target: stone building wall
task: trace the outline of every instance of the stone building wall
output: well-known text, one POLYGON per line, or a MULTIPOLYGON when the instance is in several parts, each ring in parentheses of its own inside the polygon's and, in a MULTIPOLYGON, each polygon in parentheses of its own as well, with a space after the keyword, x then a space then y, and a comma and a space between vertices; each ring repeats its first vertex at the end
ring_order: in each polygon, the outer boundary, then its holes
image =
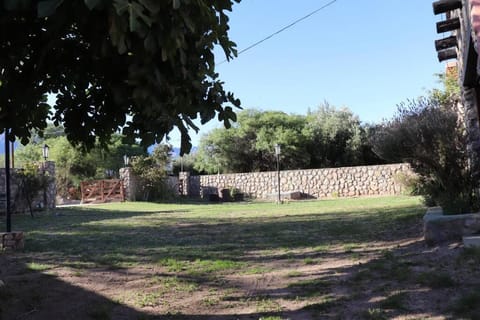
POLYGON ((475 178, 480 178, 480 127, 479 106, 480 86, 478 80, 480 72, 479 54, 480 24, 480 0, 461 0, 461 8, 446 12, 445 17, 448 19, 459 18, 460 22, 460 27, 450 33, 456 37, 457 43, 455 47, 457 60, 448 62, 446 66, 446 73, 453 69, 457 73, 459 85, 461 89, 461 100, 458 105, 458 113, 459 117, 463 122, 467 136, 467 146, 470 163, 470 168, 475 178))
MULTIPOLYGON (((338 168, 280 171, 280 193, 299 192, 311 198, 368 196, 385 195, 398 195, 404 191, 404 187, 399 180, 400 175, 414 175, 408 164, 394 164, 390 165, 346 167, 338 168)), ((265 199, 274 196, 278 193, 277 178, 277 171, 265 172, 230 174, 211 175, 192 177, 191 185, 197 185, 193 180, 199 179, 199 188, 198 193, 203 196, 217 193, 222 189, 236 188, 241 192, 254 198, 265 199)))

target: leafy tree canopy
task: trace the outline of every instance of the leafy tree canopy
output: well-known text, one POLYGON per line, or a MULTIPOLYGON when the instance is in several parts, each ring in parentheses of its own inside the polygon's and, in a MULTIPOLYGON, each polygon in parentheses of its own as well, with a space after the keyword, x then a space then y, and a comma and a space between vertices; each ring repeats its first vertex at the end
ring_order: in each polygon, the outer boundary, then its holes
POLYGON ((368 127, 362 125, 356 116, 347 109, 338 109, 328 106, 320 106, 317 111, 311 112, 306 116, 298 115, 292 115, 276 111, 261 111, 252 109, 244 110, 238 114, 238 122, 229 130, 217 129, 202 138, 195 161, 196 170, 212 173, 221 172, 243 172, 272 170, 276 168, 275 144, 281 145, 281 168, 287 169, 316 168, 334 166, 372 164, 382 162, 378 157, 374 155, 368 142, 368 127))
POLYGON ((274 145, 279 143, 282 147, 282 167, 289 169, 304 167, 306 163, 305 151, 303 146, 305 141, 302 132, 304 124, 304 117, 276 111, 260 111, 251 109, 240 112, 238 116, 238 123, 230 130, 217 129, 202 138, 196 159, 195 168, 200 171, 211 172, 243 172, 273 170, 277 164, 274 151, 274 145))
POLYGON ((360 119, 347 108, 337 108, 331 105, 326 101, 315 110, 308 113, 304 133, 307 138, 308 144, 307 148, 311 158, 310 162, 312 167, 335 167, 351 165, 377 164, 383 162, 371 151, 371 147, 368 141, 369 130, 369 126, 361 123, 360 119))
POLYGON ((50 148, 49 160, 54 161, 56 165, 56 171, 57 189, 59 194, 66 196, 70 187, 78 187, 80 182, 87 179, 102 179, 118 173, 119 168, 124 167, 123 155, 134 156, 141 156, 146 155, 146 149, 136 144, 130 145, 122 143, 122 136, 118 134, 113 134, 108 145, 108 149, 101 147, 98 143, 88 152, 83 152, 77 147, 71 145, 63 134, 50 124, 45 131, 44 140, 34 133, 32 136, 32 142, 19 148, 15 153, 16 165, 21 167, 31 162, 38 162, 43 161, 42 154, 42 147, 45 142, 50 148))
POLYGON ((69 142, 90 148, 94 146, 97 137, 104 145, 112 134, 121 129, 130 140, 140 139, 145 146, 160 142, 174 127, 178 128, 182 135, 182 152, 191 150, 188 128, 198 129, 191 120, 200 118, 202 125, 216 116, 227 128, 237 119, 232 107, 239 107, 240 103, 231 92, 226 92, 215 70, 213 47, 219 44, 228 59, 236 55, 235 45, 228 37, 228 20, 227 11, 231 11, 233 3, 241 0, 62 0, 2 0, 0 4, 0 133, 11 128, 11 137, 16 136, 25 144, 30 140, 32 130, 43 131, 49 119, 56 125, 63 124, 69 142), (46 93, 57 94, 52 112, 46 101, 46 93))

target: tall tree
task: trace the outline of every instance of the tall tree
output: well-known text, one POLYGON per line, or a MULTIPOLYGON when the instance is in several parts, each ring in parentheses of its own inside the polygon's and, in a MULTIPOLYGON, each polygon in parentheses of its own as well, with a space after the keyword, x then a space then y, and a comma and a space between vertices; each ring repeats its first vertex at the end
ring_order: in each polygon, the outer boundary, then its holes
POLYGON ((304 133, 308 141, 308 152, 311 156, 310 163, 310 167, 335 167, 352 165, 373 164, 382 162, 379 158, 375 156, 368 141, 367 127, 361 123, 360 119, 347 108, 338 109, 326 102, 307 115, 307 124, 305 128, 304 133))
POLYGON ((64 196, 68 195, 69 188, 79 186, 80 181, 88 179, 102 179, 109 176, 107 170, 115 175, 118 173, 118 169, 124 166, 123 161, 123 155, 134 156, 139 156, 146 155, 146 150, 137 144, 132 145, 122 144, 122 136, 115 134, 112 136, 107 149, 102 147, 98 143, 89 152, 85 152, 74 146, 69 143, 64 134, 60 132, 55 131, 53 126, 49 125, 45 131, 45 140, 35 135, 33 137, 33 141, 25 146, 21 146, 16 153, 17 166, 24 166, 29 163, 42 161, 42 147, 44 143, 50 146, 50 153, 49 160, 54 161, 56 165, 57 192, 64 196))
POLYGON ((182 152, 191 149, 188 128, 198 129, 191 119, 200 118, 202 124, 216 117, 228 127, 237 119, 232 107, 239 107, 240 103, 231 92, 226 92, 215 70, 213 47, 219 44, 228 59, 236 55, 235 45, 228 37, 228 17, 226 13, 237 0, 167 0, 163 1, 145 0, 4 0, 0 2, 0 133, 10 127, 13 136, 19 137, 24 144, 28 142, 33 129, 43 132, 49 118, 57 125, 63 124, 69 141, 90 148, 94 146, 97 138, 105 144, 110 136, 121 128, 130 141, 140 139, 145 146, 160 142, 175 126, 181 133, 182 152), (46 93, 57 94, 52 113, 46 101, 46 93))
POLYGON ((276 165, 274 149, 274 144, 280 144, 282 148, 281 161, 283 169, 296 169, 308 166, 308 155, 305 148, 305 139, 302 133, 305 123, 305 117, 296 115, 291 115, 277 111, 262 111, 251 109, 240 112, 238 116, 238 123, 230 130, 218 129, 213 131, 202 139, 196 161, 196 170, 211 172, 244 172, 274 170, 276 165))

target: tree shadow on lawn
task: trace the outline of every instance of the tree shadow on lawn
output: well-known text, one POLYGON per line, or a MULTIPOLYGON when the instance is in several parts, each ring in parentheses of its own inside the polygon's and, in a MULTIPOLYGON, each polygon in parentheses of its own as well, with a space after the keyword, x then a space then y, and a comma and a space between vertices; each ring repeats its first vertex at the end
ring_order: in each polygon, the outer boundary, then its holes
MULTIPOLYGON (((419 316, 419 318, 440 317, 447 319, 455 319, 470 314, 471 310, 463 310, 461 314, 455 313, 452 301, 458 300, 462 293, 479 288, 480 271, 476 270, 471 276, 474 282, 464 283, 457 281, 458 274, 452 272, 455 268, 447 268, 448 264, 456 264, 456 272, 465 272, 464 268, 469 267, 468 262, 457 263, 460 249, 444 246, 441 250, 454 252, 453 256, 449 253, 439 257, 438 251, 427 249, 423 241, 414 241, 409 244, 386 251, 377 258, 365 263, 344 267, 332 267, 320 276, 304 278, 284 287, 272 289, 263 289, 250 292, 248 297, 233 296, 223 298, 227 302, 241 302, 246 298, 255 301, 263 301, 280 299, 295 301, 309 300, 308 304, 291 311, 255 312, 234 315, 224 314, 217 311, 213 314, 203 313, 153 315, 145 311, 140 311, 91 291, 70 284, 51 274, 29 269, 16 255, 0 255, 1 272, 0 277, 6 284, 0 288, 0 319, 145 319, 196 320, 259 319, 263 317, 277 317, 281 319, 390 319, 396 317, 419 316), (427 271, 433 274, 440 272, 448 273, 454 280, 453 284, 424 281, 427 271)), ((228 285, 235 288, 235 282, 228 285)))
MULTIPOLYGON (((280 319, 425 319, 480 319, 480 313, 480 270, 476 267, 480 259, 480 250, 476 254, 475 263, 458 243, 453 245, 445 244, 433 249, 427 247, 423 239, 417 237, 406 244, 381 252, 377 252, 377 257, 366 262, 345 266, 327 268, 320 273, 296 276, 298 280, 279 288, 255 290, 249 293, 251 300, 276 300, 305 301, 306 305, 293 311, 263 313, 256 316, 276 316, 280 319)), ((233 296, 225 300, 236 302, 241 302, 245 297, 233 296)), ((177 316, 168 319, 188 319, 188 317, 177 316)), ((230 286, 235 287, 242 284, 230 283, 230 286)), ((248 319, 247 315, 237 319, 248 319)))
MULTIPOLYGON (((445 302, 458 293, 480 285, 475 280, 460 288, 458 280, 453 287, 431 288, 428 283, 418 280, 427 273, 445 272, 445 265, 450 264, 448 270, 454 270, 449 259, 436 256, 435 251, 427 251, 423 241, 414 242, 379 254, 374 247, 348 248, 350 244, 368 245, 377 241, 392 242, 417 237, 421 234, 421 217, 418 206, 374 212, 358 211, 347 213, 329 213, 253 218, 219 219, 201 223, 201 219, 180 217, 164 219, 156 213, 146 212, 139 213, 125 212, 106 213, 75 216, 74 222, 69 215, 39 219, 47 223, 42 231, 41 222, 28 231, 26 252, 18 257, 0 255, 0 271, 4 269, 4 262, 16 263, 15 272, 1 271, 0 276, 7 284, 0 292, 4 320, 24 315, 29 319, 67 318, 72 319, 192 319, 196 320, 253 319, 269 316, 289 319, 387 319, 396 316, 423 314, 448 317, 450 311, 445 302), (36 271, 26 271, 26 260, 81 270, 92 268, 111 268, 112 272, 130 272, 127 265, 144 263, 158 265, 165 269, 169 269, 168 260, 180 264, 180 269, 157 275, 162 277, 175 276, 189 283, 195 283, 219 290, 232 289, 238 290, 239 284, 234 281, 218 281, 207 272, 189 273, 189 262, 223 260, 255 265, 275 261, 346 258, 359 253, 366 256, 377 255, 376 259, 356 265, 335 267, 293 279, 289 285, 273 289, 260 289, 243 296, 226 296, 224 302, 237 302, 246 299, 268 300, 285 299, 295 301, 308 301, 308 305, 301 306, 292 311, 256 312, 238 315, 227 315, 218 310, 211 314, 202 314, 150 315, 104 297, 97 293, 74 286, 57 277, 36 271), (149 219, 147 225, 130 223, 130 218, 149 219), (343 252, 333 252, 329 249, 332 245, 344 248, 343 252)), ((480 279, 480 273, 474 270, 476 279, 480 279)), ((449 274, 456 281, 457 274, 449 274)))
POLYGON ((0 319, 69 319, 73 320, 94 319, 143 319, 148 315, 120 303, 111 300, 99 294, 68 283, 56 276, 47 272, 42 272, 31 269, 13 254, 0 254, 0 279, 3 283, 0 287, 0 319))
POLYGON ((241 217, 226 219, 222 217, 205 219, 166 214, 173 211, 157 212, 101 212, 78 214, 76 210, 57 216, 50 215, 34 219, 24 218, 15 225, 26 232, 26 253, 44 253, 68 262, 79 260, 84 262, 116 267, 122 264, 148 263, 170 258, 178 260, 214 259, 253 262, 264 259, 278 259, 285 251, 285 259, 291 258, 288 252, 304 248, 323 247, 369 241, 388 241, 396 237, 399 231, 405 234, 405 228, 420 221, 419 207, 407 207, 384 210, 376 212, 361 211, 346 213, 333 212, 329 213, 246 218, 241 217), (248 253, 270 251, 272 257, 255 255, 248 253))

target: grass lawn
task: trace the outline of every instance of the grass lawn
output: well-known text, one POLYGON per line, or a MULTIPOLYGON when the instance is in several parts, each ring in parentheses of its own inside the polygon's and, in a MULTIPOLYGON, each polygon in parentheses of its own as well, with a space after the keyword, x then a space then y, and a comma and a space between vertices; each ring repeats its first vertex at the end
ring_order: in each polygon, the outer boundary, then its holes
POLYGON ((213 204, 177 204, 125 203, 58 209, 54 212, 34 217, 17 215, 13 217, 13 229, 26 232, 26 247, 24 252, 0 255, 0 319, 271 319, 418 319, 445 319, 453 315, 469 317, 476 314, 476 304, 469 301, 480 295, 480 287, 475 280, 459 290, 462 278, 452 270, 469 270, 469 274, 480 279, 473 265, 480 255, 474 252, 445 248, 436 251, 426 247, 421 237, 421 219, 425 210, 417 197, 383 197, 297 202, 280 205, 267 203, 213 204), (456 298, 448 304, 434 299, 452 298, 453 291, 456 298))

